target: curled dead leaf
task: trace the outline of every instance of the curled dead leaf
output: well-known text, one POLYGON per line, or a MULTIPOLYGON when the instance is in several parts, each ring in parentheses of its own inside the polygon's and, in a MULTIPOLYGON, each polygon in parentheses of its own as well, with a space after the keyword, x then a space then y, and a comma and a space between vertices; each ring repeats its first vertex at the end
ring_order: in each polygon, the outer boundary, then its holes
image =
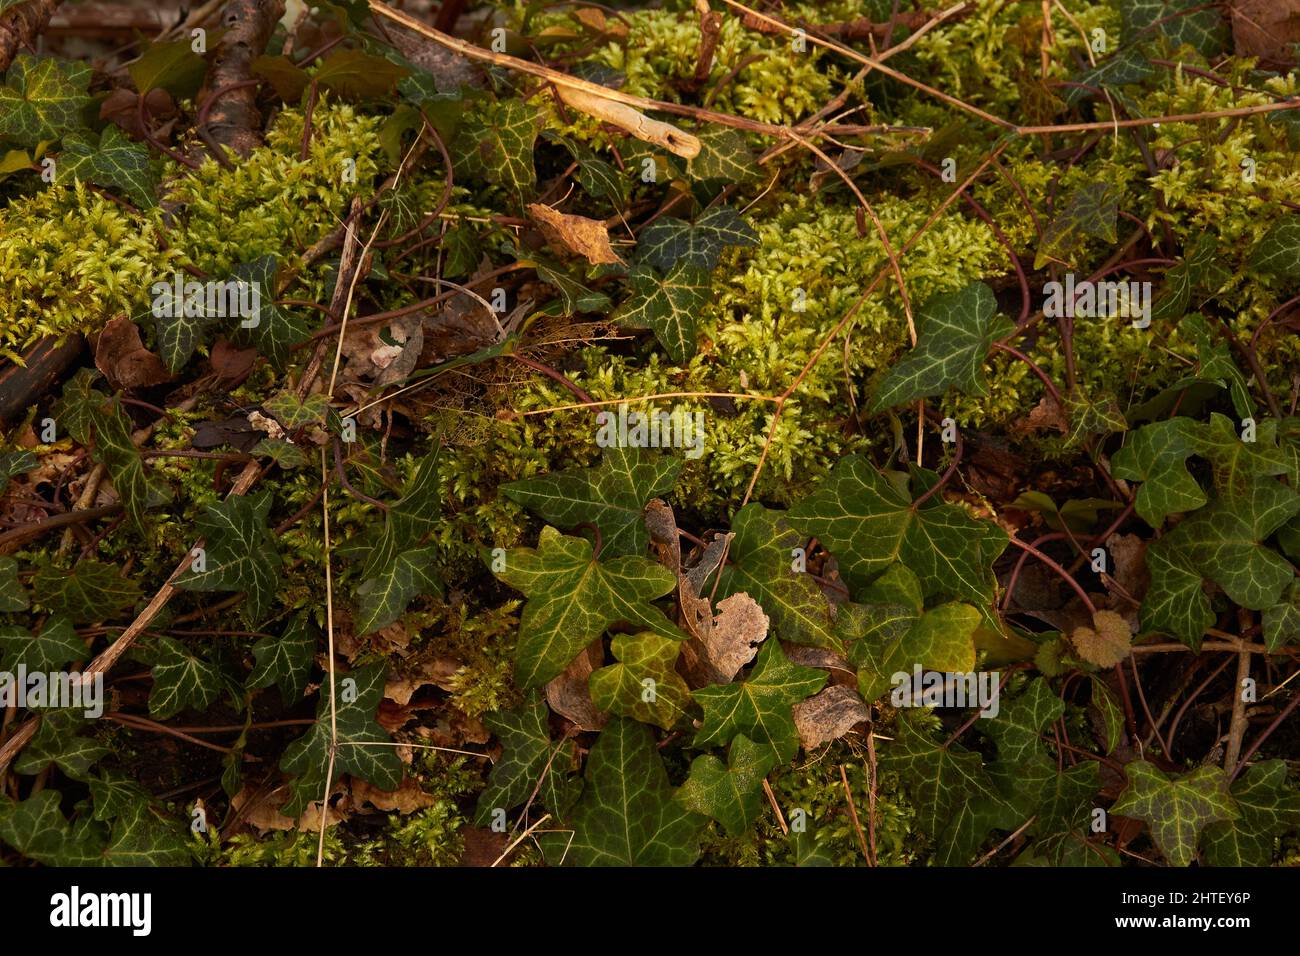
POLYGON ((538 203, 532 203, 527 206, 529 214, 547 241, 553 248, 582 256, 593 265, 618 263, 622 261, 611 247, 607 228, 603 222, 579 216, 562 213, 549 206, 538 203))
POLYGON ((146 387, 166 381, 172 378, 159 358, 143 346, 137 325, 125 316, 117 316, 108 323, 98 337, 95 348, 95 364, 115 389, 128 389, 146 387))
POLYGON ((792 712, 801 743, 806 751, 847 734, 854 726, 871 718, 869 708, 855 690, 846 686, 832 685, 815 695, 793 706, 792 712))

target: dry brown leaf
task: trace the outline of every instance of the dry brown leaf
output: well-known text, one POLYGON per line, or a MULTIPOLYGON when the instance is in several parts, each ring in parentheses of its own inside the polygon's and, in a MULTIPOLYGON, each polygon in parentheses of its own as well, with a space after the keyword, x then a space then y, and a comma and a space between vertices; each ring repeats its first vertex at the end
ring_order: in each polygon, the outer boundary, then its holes
POLYGON ((759 644, 768 636, 769 619, 755 600, 743 591, 718 602, 718 615, 710 615, 708 599, 695 597, 689 579, 681 578, 681 595, 688 626, 696 636, 687 643, 691 653, 689 678, 696 685, 729 683, 741 669, 755 658, 759 644))
POLYGON ((801 743, 805 750, 810 750, 824 743, 838 738, 849 732, 854 726, 870 718, 870 710, 856 691, 849 687, 834 685, 793 706, 792 712, 801 743))
POLYGON ((1234 0, 1230 5, 1236 55, 1261 57, 1265 61, 1281 64, 1294 61, 1287 48, 1289 44, 1300 43, 1300 0, 1234 0))
POLYGON ((562 213, 549 206, 538 203, 532 203, 527 206, 529 214, 547 241, 553 248, 582 256, 593 265, 618 263, 622 261, 611 247, 607 228, 603 222, 579 216, 562 213))
POLYGON ((1069 430, 1069 422, 1060 405, 1049 396, 1045 394, 1025 418, 1017 420, 1012 426, 1012 433, 1022 435, 1040 431, 1050 427, 1056 429, 1063 434, 1067 434, 1069 430))
POLYGON ((652 545, 660 563, 675 574, 680 574, 681 560, 680 537, 672 508, 660 499, 654 498, 644 508, 644 521, 651 538, 652 545))
POLYGON ((211 348, 210 363, 213 372, 222 381, 238 381, 245 377, 251 370, 258 355, 257 348, 236 348, 225 337, 219 337, 211 348))
POLYGON ((463 666, 460 662, 449 658, 436 657, 413 663, 408 662, 401 665, 401 672, 387 681, 385 685, 384 697, 404 707, 409 704, 415 693, 424 686, 433 685, 444 691, 454 690, 452 680, 454 676, 463 666))
POLYGON ((603 665, 604 655, 602 640, 598 639, 586 648, 566 669, 563 673, 548 683, 545 688, 546 699, 551 709, 573 722, 582 731, 600 730, 608 720, 608 715, 597 709, 592 701, 588 687, 588 678, 595 669, 603 665))
POLYGON ((1128 657, 1131 649, 1132 632, 1128 623, 1122 615, 1110 610, 1098 610, 1093 616, 1093 627, 1082 626, 1075 628, 1071 635, 1071 640, 1082 659, 1103 668, 1112 667, 1128 657))
POLYGON ((152 386, 172 378, 158 357, 143 346, 137 325, 125 316, 118 316, 108 323, 98 337, 95 350, 95 364, 106 377, 114 389, 128 389, 152 386))
POLYGON ((396 811, 402 813, 410 813, 422 808, 430 806, 437 802, 437 798, 423 791, 415 780, 405 775, 396 791, 384 791, 372 786, 360 778, 353 778, 351 788, 353 808, 359 808, 368 803, 379 811, 396 811))

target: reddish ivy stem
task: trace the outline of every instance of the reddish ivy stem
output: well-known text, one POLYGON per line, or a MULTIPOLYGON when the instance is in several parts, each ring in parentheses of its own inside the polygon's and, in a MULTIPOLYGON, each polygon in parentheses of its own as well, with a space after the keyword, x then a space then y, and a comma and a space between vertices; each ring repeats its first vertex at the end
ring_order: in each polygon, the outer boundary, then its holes
POLYGON ((1036 557, 1055 573, 1076 592, 1091 615, 1097 614, 1097 609, 1082 587, 1061 565, 1034 546, 1026 543, 1011 535, 1008 539, 1010 543, 1036 557))

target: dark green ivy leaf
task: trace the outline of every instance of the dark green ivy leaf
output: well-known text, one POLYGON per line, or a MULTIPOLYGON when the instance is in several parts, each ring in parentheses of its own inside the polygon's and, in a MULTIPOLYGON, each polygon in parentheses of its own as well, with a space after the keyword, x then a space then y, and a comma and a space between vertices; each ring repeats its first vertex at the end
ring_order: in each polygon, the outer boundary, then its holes
POLYGON ((595 524, 602 534, 602 556, 645 555, 649 539, 642 517, 645 506, 651 499, 671 493, 682 466, 681 459, 663 453, 614 445, 605 448, 600 464, 592 468, 567 470, 505 484, 500 487, 507 497, 529 509, 550 524, 563 528, 574 527, 584 522, 595 524))
POLYGON ((76 633, 70 623, 64 618, 52 616, 44 624, 38 636, 33 636, 23 627, 0 627, 0 662, 6 671, 11 672, 22 665, 29 671, 53 672, 72 662, 87 657, 86 644, 76 633))
POLYGON ((131 142, 118 126, 110 124, 102 132, 97 143, 87 134, 78 133, 67 136, 56 164, 56 181, 80 180, 119 190, 143 210, 156 205, 157 179, 151 166, 147 147, 131 142))
POLYGON ((233 496, 222 502, 208 506, 207 513, 198 520, 199 531, 205 542, 204 566, 202 571, 188 570, 177 580, 177 588, 199 591, 242 591, 246 593, 250 618, 259 619, 270 609, 280 577, 281 559, 275 541, 265 525, 273 499, 269 490, 246 496, 233 496))
POLYGON ((516 710, 494 712, 485 716, 483 722, 500 742, 503 755, 493 763, 486 786, 480 795, 476 806, 475 825, 482 827, 490 824, 496 810, 506 811, 526 803, 533 793, 537 793, 536 802, 553 813, 562 814, 569 806, 577 782, 569 777, 575 746, 570 740, 552 741, 548 724, 549 710, 539 691, 530 697, 516 710))
POLYGON ((549 525, 542 530, 537 548, 515 548, 505 555, 505 567, 496 576, 530 597, 521 615, 515 672, 518 685, 525 689, 542 685, 560 674, 577 655, 609 627, 623 622, 677 641, 687 637, 649 602, 674 590, 676 577, 664 567, 639 556, 623 556, 604 563, 594 560, 592 544, 585 539, 565 536, 549 525))
POLYGON ((704 212, 693 225, 674 217, 663 217, 648 226, 639 237, 637 250, 639 259, 666 273, 680 264, 712 271, 717 265, 722 252, 727 246, 755 246, 759 236, 739 215, 732 207, 718 206, 704 212))
POLYGON ((688 779, 677 791, 674 798, 690 811, 708 816, 722 824, 730 836, 740 837, 755 823, 762 808, 761 782, 776 765, 777 761, 770 748, 753 742, 747 736, 736 736, 731 745, 727 765, 713 755, 701 755, 692 762, 688 779))
POLYGON ((693 692, 696 699, 704 708, 704 718, 694 741, 695 746, 722 745, 743 734, 769 751, 778 761, 785 762, 793 758, 799 746, 799 739, 793 717, 792 706, 818 692, 829 677, 828 672, 791 663, 785 656, 777 640, 768 640, 763 643, 752 671, 745 681, 702 688, 693 692))
POLYGON ((90 558, 79 560, 71 572, 51 565, 40 568, 32 579, 32 589, 41 605, 68 618, 75 624, 92 623, 110 619, 119 612, 134 605, 140 599, 141 593, 138 583, 132 579, 121 577, 119 568, 90 558))
POLYGON ((269 635, 260 639, 252 648, 256 663, 245 685, 251 690, 277 685, 285 705, 290 706, 298 701, 307 685, 319 641, 319 629, 305 612, 294 617, 280 636, 269 635))
POLYGON ((864 587, 897 560, 906 565, 917 577, 926 600, 963 599, 983 609, 991 604, 995 585, 991 565, 1006 546, 1006 534, 992 522, 975 520, 961 507, 931 499, 922 508, 915 508, 909 496, 893 484, 862 455, 843 458, 815 492, 794 505, 787 518, 798 531, 818 538, 838 559, 843 576, 853 589, 864 587))
POLYGON ((615 322, 636 328, 650 328, 675 363, 687 363, 696 353, 698 319, 709 298, 711 283, 708 270, 679 261, 664 276, 645 264, 634 265, 629 273, 632 295, 612 316, 615 322))
POLYGON ((996 303, 992 290, 982 282, 975 282, 954 293, 936 296, 926 301, 916 313, 917 343, 915 348, 887 371, 870 406, 872 413, 921 398, 941 395, 952 387, 977 397, 987 394, 983 365, 994 340, 1009 330, 1004 323, 994 322, 996 303))
POLYGON ((158 640, 158 653, 152 668, 153 687, 149 700, 150 713, 156 720, 165 720, 186 709, 198 712, 206 711, 219 696, 223 685, 222 675, 216 667, 201 657, 191 653, 189 649, 173 638, 163 637, 158 640))
MULTIPOLYGON (((383 664, 372 664, 335 678, 335 718, 337 729, 337 745, 333 780, 344 774, 359 776, 382 791, 393 791, 401 784, 402 764, 387 734, 375 719, 385 683, 386 669, 383 664)), ((330 684, 327 680, 322 689, 316 722, 308 732, 286 748, 280 767, 284 772, 297 775, 293 782, 291 797, 281 812, 293 817, 300 816, 309 803, 320 801, 325 795, 332 727, 330 695, 330 684)))
POLYGON ((615 717, 604 728, 588 756, 583 793, 563 823, 573 830, 571 843, 565 833, 544 834, 543 845, 549 861, 577 866, 691 866, 699 856, 698 833, 703 819, 673 800, 673 791, 649 728, 633 720, 615 717))
POLYGON ((1230 792, 1241 814, 1236 820, 1211 823, 1204 831, 1203 840, 1206 863, 1211 866, 1232 867, 1261 867, 1270 865, 1274 854, 1274 844, 1277 838, 1300 827, 1300 795, 1289 785, 1285 760, 1275 759, 1252 765, 1243 776, 1231 785, 1230 792))
POLYGON ((1135 760, 1124 767, 1129 784, 1112 807, 1112 813, 1144 820, 1148 825, 1152 838, 1172 866, 1187 866, 1194 860, 1201 831, 1213 823, 1238 819, 1241 814, 1229 790, 1225 773, 1219 767, 1205 766, 1186 774, 1168 776, 1149 762, 1135 760))

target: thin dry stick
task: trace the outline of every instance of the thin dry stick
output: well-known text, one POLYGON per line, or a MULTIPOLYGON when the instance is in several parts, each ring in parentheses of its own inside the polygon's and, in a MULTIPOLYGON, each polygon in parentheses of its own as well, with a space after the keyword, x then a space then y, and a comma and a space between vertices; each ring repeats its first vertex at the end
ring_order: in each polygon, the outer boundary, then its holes
POLYGON ((332 580, 331 539, 328 490, 329 474, 325 451, 322 445, 320 452, 322 489, 323 541, 326 593, 327 653, 330 714, 330 743, 328 751, 328 762, 322 797, 317 860, 315 865, 319 868, 323 866, 325 831, 327 823, 329 794, 333 780, 338 738, 335 688, 334 627, 332 580))
POLYGON ((547 813, 529 827, 517 838, 511 843, 506 848, 502 853, 490 866, 495 867, 508 857, 511 852, 524 840, 530 836, 534 831, 544 823, 551 818, 551 814, 547 813))
POLYGON ((702 145, 697 138, 672 126, 640 114, 637 109, 664 109, 663 103, 619 92, 538 64, 502 53, 487 50, 436 29, 377 0, 371 0, 370 7, 373 13, 390 20, 468 58, 490 63, 534 76, 554 84, 567 105, 618 127, 644 141, 661 146, 684 158, 691 159, 699 154, 702 145))
POLYGON ((868 829, 869 847, 871 851, 870 859, 873 866, 878 865, 878 860, 876 844, 876 814, 877 762, 874 742, 875 736, 874 731, 869 731, 867 735, 868 767, 869 776, 868 797, 869 802, 868 813, 868 829))
POLYGON ((1233 694, 1233 706, 1223 767, 1231 773, 1238 763, 1244 736, 1248 725, 1245 695, 1243 691, 1243 683, 1249 679, 1251 663, 1251 651, 1243 650, 1239 653, 1237 671, 1233 694))
POLYGON ((769 782, 765 777, 762 782, 762 786, 765 793, 774 812, 779 826, 784 836, 789 836, 789 828, 769 782))
POLYGON ((848 804, 853 825, 863 854, 869 866, 875 865, 867 845, 863 830, 859 821, 853 796, 844 764, 840 764, 839 768, 843 786, 848 804))
POLYGON ((1024 824, 995 847, 978 860, 973 866, 978 867, 983 865, 1014 840, 1022 833, 1036 820, 1036 815, 1028 819, 1024 824))

